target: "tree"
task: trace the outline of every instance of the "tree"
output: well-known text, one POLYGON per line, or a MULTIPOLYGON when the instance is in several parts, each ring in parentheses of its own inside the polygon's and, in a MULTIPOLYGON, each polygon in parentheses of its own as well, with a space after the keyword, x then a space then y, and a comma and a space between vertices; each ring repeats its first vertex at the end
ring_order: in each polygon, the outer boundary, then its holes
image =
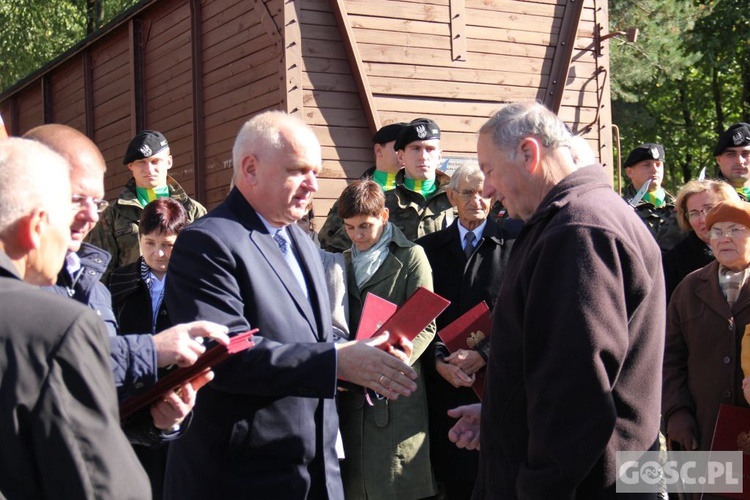
POLYGON ((87 35, 98 29, 126 8, 135 4, 138 0, 0 0, 0 26, 4 27, 0 40, 0 90, 4 90, 72 47, 87 35))
POLYGON ((620 30, 635 26, 641 28, 641 35, 636 44, 610 43, 613 103, 613 120, 620 128, 623 156, 639 144, 645 142, 658 142, 664 145, 667 154, 665 184, 669 190, 676 191, 684 182, 696 177, 704 166, 708 177, 715 174, 715 163, 712 153, 718 134, 734 122, 748 118, 750 105, 750 43, 746 35, 750 27, 747 17, 743 12, 746 8, 745 2, 737 0, 690 1, 678 0, 611 0, 611 30, 620 30))

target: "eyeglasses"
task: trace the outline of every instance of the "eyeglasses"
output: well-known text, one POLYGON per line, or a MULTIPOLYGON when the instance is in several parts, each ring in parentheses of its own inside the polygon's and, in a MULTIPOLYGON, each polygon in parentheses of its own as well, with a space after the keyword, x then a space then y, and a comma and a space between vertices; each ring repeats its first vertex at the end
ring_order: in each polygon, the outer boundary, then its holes
POLYGON ((97 212, 100 213, 104 211, 109 205, 108 201, 91 197, 87 197, 80 195, 72 195, 72 209, 75 211, 81 210, 87 208, 89 204, 93 204, 97 212))
POLYGON ((478 195, 480 198, 485 199, 482 195, 481 191, 475 190, 466 190, 460 191, 453 189, 459 196, 463 201, 469 201, 474 199, 478 195))
POLYGON ((723 230, 721 228, 715 227, 711 228, 709 232, 710 239, 720 239, 726 236, 730 238, 741 237, 747 230, 747 228, 743 226, 734 226, 723 230))
POLYGON ((700 210, 691 210, 686 213, 686 217, 688 221, 692 221, 698 219, 701 215, 705 217, 713 207, 713 205, 707 206, 700 210))

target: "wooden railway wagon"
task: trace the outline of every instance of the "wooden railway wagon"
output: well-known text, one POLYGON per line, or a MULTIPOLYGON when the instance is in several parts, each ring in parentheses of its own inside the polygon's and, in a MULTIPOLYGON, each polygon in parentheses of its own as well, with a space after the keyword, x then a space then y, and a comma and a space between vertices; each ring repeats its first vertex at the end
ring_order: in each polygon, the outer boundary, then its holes
POLYGON ((316 215, 323 216, 345 185, 373 164, 371 134, 383 124, 425 116, 436 120, 443 131, 444 169, 475 158, 476 131, 501 102, 536 98, 557 111, 573 130, 584 135, 607 168, 612 167, 612 140, 607 55, 601 37, 608 24, 607 0, 144 0, 60 57, 0 95, 0 110, 9 132, 16 136, 41 123, 66 123, 86 133, 99 145, 107 162, 106 197, 114 199, 131 174, 121 162, 129 139, 143 128, 162 130, 169 140, 176 163, 171 173, 191 195, 211 208, 227 195, 232 175, 231 147, 236 133, 246 118, 273 107, 296 114, 313 127, 322 145, 324 166, 315 205, 316 215))

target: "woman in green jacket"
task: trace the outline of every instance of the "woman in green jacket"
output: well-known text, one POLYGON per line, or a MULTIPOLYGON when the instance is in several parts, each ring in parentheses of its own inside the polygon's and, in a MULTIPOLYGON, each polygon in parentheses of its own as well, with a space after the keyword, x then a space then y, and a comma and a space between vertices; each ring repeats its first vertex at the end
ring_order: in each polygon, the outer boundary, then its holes
MULTIPOLYGON (((423 382, 417 379, 418 388, 411 396, 394 400, 382 398, 367 398, 363 392, 348 391, 339 393, 339 415, 345 455, 342 465, 342 476, 347 499, 417 499, 434 495, 436 490, 430 463, 427 404, 423 382)), ((432 272, 423 249, 408 240, 399 229, 388 222, 388 211, 382 190, 378 184, 368 179, 352 182, 344 191, 338 201, 339 214, 353 246, 344 252, 347 268, 351 332, 357 331, 364 300, 368 291, 400 306, 421 286, 432 290, 432 272)), ((434 321, 414 339, 410 362, 421 377, 420 357, 436 333, 434 321)))

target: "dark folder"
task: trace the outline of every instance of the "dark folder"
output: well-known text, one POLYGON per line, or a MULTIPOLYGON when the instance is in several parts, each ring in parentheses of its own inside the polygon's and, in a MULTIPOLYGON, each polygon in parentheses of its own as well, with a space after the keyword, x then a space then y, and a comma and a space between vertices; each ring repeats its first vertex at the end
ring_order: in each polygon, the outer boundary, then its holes
MULTIPOLYGON (((460 349, 473 350, 481 343, 489 341, 492 325, 491 312, 486 303, 482 301, 444 328, 438 331, 438 335, 445 345, 450 353, 454 353, 460 349)), ((483 369, 476 373, 476 378, 472 387, 481 401, 482 395, 486 370, 483 369)))
POLYGON ((124 421, 138 411, 152 404, 185 383, 195 379, 230 356, 253 347, 252 337, 258 330, 257 328, 231 337, 229 345, 217 344, 202 354, 193 365, 176 369, 162 378, 146 392, 123 401, 120 405, 120 419, 124 421))
MULTIPOLYGON (((711 451, 743 451, 743 469, 742 474, 743 492, 750 492, 750 457, 746 456, 750 454, 750 409, 721 404, 719 410, 711 445, 711 451)), ((743 499, 748 498, 748 493, 714 493, 711 494, 728 498, 743 499)))

